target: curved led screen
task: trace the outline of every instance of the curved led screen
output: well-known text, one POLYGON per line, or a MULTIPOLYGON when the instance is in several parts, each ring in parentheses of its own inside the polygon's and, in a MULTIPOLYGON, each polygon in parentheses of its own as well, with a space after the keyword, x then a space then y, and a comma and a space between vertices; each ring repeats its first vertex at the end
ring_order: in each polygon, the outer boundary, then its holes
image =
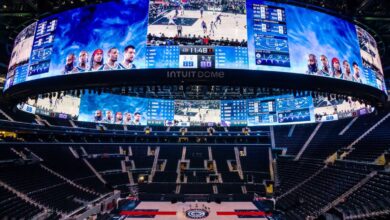
POLYGON ((375 39, 364 30, 347 21, 333 16, 308 9, 286 4, 257 0, 228 1, 224 3, 213 1, 201 3, 183 0, 177 1, 121 0, 89 6, 68 11, 42 19, 24 29, 16 38, 7 76, 5 89, 22 82, 53 76, 112 70, 128 70, 154 68, 239 69, 287 72, 336 78, 366 84, 385 91, 383 72, 375 39))
POLYGON ((19 109, 35 114, 58 118, 106 124, 129 125, 187 126, 251 126, 295 124, 327 121, 366 114, 372 112, 372 107, 349 98, 344 100, 327 97, 313 98, 307 94, 294 95, 288 94, 249 99, 233 100, 184 100, 144 98, 106 93, 97 94, 87 93, 79 97, 69 95, 40 98, 36 100, 29 100, 23 104, 19 105, 19 109))

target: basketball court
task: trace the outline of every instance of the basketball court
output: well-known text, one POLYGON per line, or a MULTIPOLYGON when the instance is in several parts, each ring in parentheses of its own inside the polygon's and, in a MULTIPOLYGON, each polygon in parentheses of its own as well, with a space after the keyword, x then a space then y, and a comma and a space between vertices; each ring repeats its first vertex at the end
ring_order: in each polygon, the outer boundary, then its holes
POLYGON ((142 202, 131 210, 121 210, 120 215, 126 219, 145 219, 168 220, 200 219, 221 220, 263 219, 267 219, 267 214, 260 210, 251 202, 223 202, 219 204, 214 202, 178 202, 173 204, 170 202, 142 202))

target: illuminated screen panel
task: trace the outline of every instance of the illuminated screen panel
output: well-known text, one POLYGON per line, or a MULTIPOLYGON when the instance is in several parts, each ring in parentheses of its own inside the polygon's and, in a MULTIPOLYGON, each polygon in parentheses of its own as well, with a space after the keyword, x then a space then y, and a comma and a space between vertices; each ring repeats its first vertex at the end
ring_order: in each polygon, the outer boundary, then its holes
POLYGON ((221 100, 221 124, 225 126, 245 126, 247 123, 247 101, 245 100, 221 100))
POLYGON ((265 125, 287 124, 296 123, 301 123, 314 122, 314 110, 312 98, 311 96, 297 97, 292 96, 294 95, 286 95, 284 96, 280 96, 263 98, 259 99, 252 99, 247 101, 248 111, 248 126, 265 125))
POLYGON ((100 95, 94 94, 83 94, 81 98, 70 95, 49 97, 40 97, 36 100, 30 99, 25 103, 21 103, 18 108, 29 113, 51 117, 101 123, 132 125, 185 126, 256 126, 279 125, 330 121, 367 114, 375 111, 371 106, 348 97, 345 101, 331 97, 318 97, 314 99, 309 96, 301 96, 285 95, 243 100, 179 100, 142 98, 104 93, 100 95))
POLYGON ((174 101, 172 100, 158 99, 148 99, 147 120, 148 125, 158 125, 162 126, 166 124, 166 122, 172 122, 174 119, 174 101))
MULTIPOLYGON (((249 69, 268 70, 302 73, 313 75, 332 77, 344 79, 342 66, 341 65, 344 60, 351 64, 355 62, 361 67, 362 65, 356 33, 355 26, 348 22, 333 16, 303 8, 285 4, 281 4, 258 0, 247 0, 247 7, 248 29, 248 45, 249 69)), ((367 79, 361 78, 362 82, 365 83, 367 79)))
POLYGON ((11 56, 4 90, 5 89, 9 88, 9 87, 25 81, 26 76, 28 72, 30 56, 32 48, 35 31, 36 23, 33 23, 27 27, 21 32, 17 36, 15 40, 13 50, 11 56))
POLYGON ((374 111, 373 107, 364 103, 362 103, 349 97, 345 100, 338 100, 333 98, 327 97, 323 97, 314 99, 314 107, 315 120, 319 122, 330 121, 351 117, 361 116, 370 113, 374 111))
POLYGON ((242 47, 222 46, 218 46, 216 47, 215 48, 215 58, 216 68, 227 69, 237 69, 245 67, 249 66, 248 65, 248 58, 247 54, 248 52, 246 47, 242 47))
MULTIPOLYGON (((168 5, 163 2, 151 1, 149 9, 149 20, 147 42, 148 46, 147 51, 159 50, 156 48, 161 48, 162 52, 171 45, 177 45, 180 50, 173 52, 175 59, 179 55, 178 66, 173 67, 184 68, 197 68, 201 69, 224 68, 247 69, 247 55, 246 12, 246 8, 245 1, 238 1, 235 8, 227 7, 220 3, 216 3, 200 4, 188 2, 168 4, 168 5)), ((163 52, 160 56, 150 56, 147 61, 148 66, 152 67, 160 63, 169 63, 173 60, 163 52), (165 56, 165 60, 160 59, 165 56)))
POLYGON ((92 94, 86 94, 82 96, 80 104, 80 108, 78 120, 83 121, 103 123, 113 124, 136 125, 147 125, 148 116, 151 113, 148 111, 149 105, 149 100, 145 98, 140 98, 125 96, 108 94, 104 93, 100 95, 92 94))
POLYGON ((75 74, 92 71, 97 71, 126 69, 145 68, 146 44, 148 4, 148 0, 137 0, 135 1, 117 1, 93 5, 64 12, 38 21, 33 33, 33 39, 30 47, 29 60, 29 64, 27 74, 21 75, 21 81, 25 81, 60 75, 75 74))
POLYGON ((221 100, 221 124, 228 126, 239 126, 246 125, 250 126, 267 125, 301 123, 314 122, 314 111, 313 102, 311 96, 295 97, 292 95, 285 95, 281 96, 278 96, 244 100, 221 100))
POLYGON ((197 126, 201 125, 205 126, 209 125, 212 126, 220 123, 221 117, 220 100, 175 100, 174 117, 175 125, 180 126, 197 126))
POLYGON ((155 68, 206 69, 234 69, 276 71, 305 74, 336 78, 366 84, 385 91, 383 72, 376 43, 373 37, 361 28, 340 18, 312 10, 291 5, 260 0, 237 1, 234 7, 220 3, 197 4, 190 1, 172 2, 141 0, 119 0, 79 8, 60 13, 40 20, 24 29, 16 38, 4 88, 26 81, 55 76, 95 71, 155 68))
MULTIPOLYGON (((382 66, 380 61, 380 57, 375 39, 366 31, 360 27, 356 26, 357 33, 360 49, 360 51, 363 63, 363 75, 369 79, 369 85, 371 85, 386 92, 386 89, 384 81, 384 76, 382 66)), ((352 68, 356 68, 354 65, 352 68)))
POLYGON ((148 48, 147 46, 146 58, 147 68, 179 68, 179 47, 177 46, 149 46, 148 48))

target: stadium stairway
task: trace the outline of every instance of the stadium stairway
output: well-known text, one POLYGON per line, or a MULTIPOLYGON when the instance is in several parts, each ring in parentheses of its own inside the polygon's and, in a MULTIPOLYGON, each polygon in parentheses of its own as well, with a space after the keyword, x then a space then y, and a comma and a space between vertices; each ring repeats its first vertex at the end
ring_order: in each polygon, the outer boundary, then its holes
POLYGON ((335 212, 337 216, 341 216, 344 219, 373 219, 377 218, 382 219, 389 219, 390 215, 390 172, 378 172, 378 173, 366 183, 351 195, 345 198, 343 202, 338 204, 333 210, 330 210, 330 212, 335 212), (383 218, 379 218, 380 215, 383 218))
POLYGON ((319 215, 318 211, 322 209, 343 196, 346 193, 351 193, 348 191, 352 188, 357 188, 361 185, 358 183, 364 183, 366 177, 373 172, 350 169, 346 169, 336 164, 325 168, 315 176, 287 195, 277 200, 277 207, 286 213, 286 219, 314 219, 319 215))
POLYGON ((390 113, 387 114, 375 124, 347 147, 348 151, 343 155, 343 159, 347 159, 358 160, 369 162, 375 162, 385 151, 390 150, 389 142, 390 138, 388 132, 390 128, 390 113), (375 146, 375 148, 372 147, 375 146))
POLYGON ((243 172, 241 164, 240 156, 239 151, 237 147, 234 147, 235 157, 237 165, 237 169, 240 179, 242 180, 244 179, 243 174, 243 172))
POLYGON ((295 158, 295 160, 299 160, 300 158, 315 136, 320 128, 322 124, 322 122, 321 122, 319 123, 318 123, 314 130, 304 144, 298 153, 295 158))
POLYGON ((97 171, 89 162, 87 159, 83 158, 84 163, 87 165, 96 176, 103 184, 107 184, 106 180, 103 179, 102 175, 98 172, 97 171))
POLYGON ((340 196, 322 208, 318 211, 314 213, 315 214, 309 217, 309 218, 314 219, 318 218, 318 217, 324 213, 325 213, 342 202, 343 201, 349 196, 359 189, 365 184, 372 178, 377 174, 377 171, 373 171, 366 176, 366 177, 361 180, 355 185, 345 192, 340 196))
POLYGON ((151 172, 149 176, 149 182, 152 182, 153 180, 154 175, 155 175, 158 162, 159 157, 160 147, 156 147, 156 149, 154 151, 154 156, 155 156, 154 158, 151 172))
POLYGON ((349 145, 346 147, 350 149, 361 140, 366 136, 369 134, 377 127, 382 123, 389 117, 390 117, 390 113, 389 113, 386 115, 380 120, 375 124, 359 137, 353 142, 349 145))
POLYGON ((356 117, 352 119, 347 125, 348 126, 345 126, 343 130, 342 129, 338 135, 342 135, 346 132, 347 132, 350 127, 357 121, 358 117, 356 117))
POLYGON ((289 125, 277 126, 273 126, 274 133, 275 139, 275 147, 286 148, 287 150, 287 154, 290 155, 297 155, 300 150, 313 131, 315 129, 316 125, 315 123, 309 123, 311 124, 289 125), (293 131, 290 130, 293 129, 293 131))
POLYGON ((71 185, 82 190, 86 192, 88 192, 92 194, 98 195, 100 194, 92 190, 85 188, 82 186, 65 177, 53 170, 42 164, 39 165, 43 168, 43 169, 65 181, 71 185))

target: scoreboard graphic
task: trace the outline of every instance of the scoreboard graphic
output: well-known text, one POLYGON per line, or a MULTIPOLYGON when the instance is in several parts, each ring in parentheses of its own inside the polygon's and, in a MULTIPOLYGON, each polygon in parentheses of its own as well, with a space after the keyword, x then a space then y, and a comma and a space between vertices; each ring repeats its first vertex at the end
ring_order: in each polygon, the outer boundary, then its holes
POLYGON ((207 46, 209 47, 201 46, 180 46, 179 67, 182 68, 193 68, 208 69, 215 68, 215 50, 213 47, 207 46))

